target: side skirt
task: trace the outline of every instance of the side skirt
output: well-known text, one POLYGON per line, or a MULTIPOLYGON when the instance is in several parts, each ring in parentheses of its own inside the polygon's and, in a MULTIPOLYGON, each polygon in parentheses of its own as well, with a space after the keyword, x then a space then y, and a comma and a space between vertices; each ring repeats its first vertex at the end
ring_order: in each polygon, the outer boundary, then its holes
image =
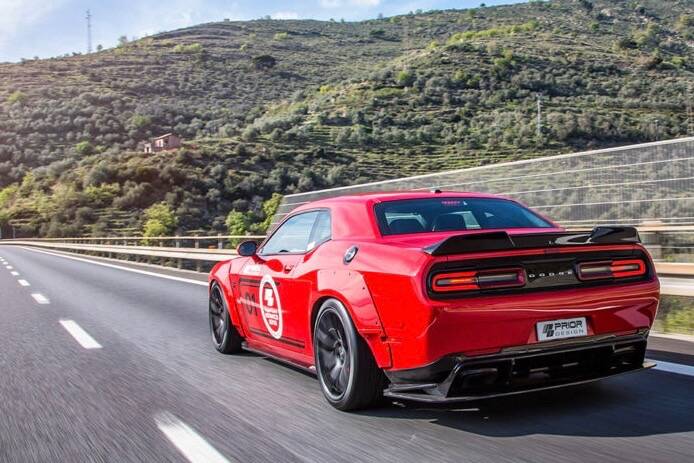
POLYGON ((245 340, 242 344, 242 348, 247 351, 261 356, 269 358, 273 360, 284 364, 315 376, 316 374, 315 366, 311 365, 307 366, 300 363, 291 361, 268 352, 260 349, 248 346, 247 342, 245 340))

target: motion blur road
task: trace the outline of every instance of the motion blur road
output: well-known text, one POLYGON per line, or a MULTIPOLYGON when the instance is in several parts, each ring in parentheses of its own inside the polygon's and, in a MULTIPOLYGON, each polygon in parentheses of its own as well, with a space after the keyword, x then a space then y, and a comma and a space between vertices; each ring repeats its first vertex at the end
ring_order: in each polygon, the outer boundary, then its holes
MULTIPOLYGON (((0 462, 148 461, 235 462, 272 461, 353 462, 358 461, 445 462, 570 462, 616 461, 681 462, 694 460, 694 349, 692 343, 651 337, 648 358, 665 361, 663 369, 628 375, 572 389, 465 405, 454 409, 413 404, 394 404, 384 408, 355 414, 338 413, 325 402, 314 377, 254 354, 226 356, 217 353, 209 342, 206 286, 200 275, 166 270, 167 278, 110 267, 60 255, 9 246, 0 247, 0 462)), ((158 270, 130 265, 150 273, 158 270)))

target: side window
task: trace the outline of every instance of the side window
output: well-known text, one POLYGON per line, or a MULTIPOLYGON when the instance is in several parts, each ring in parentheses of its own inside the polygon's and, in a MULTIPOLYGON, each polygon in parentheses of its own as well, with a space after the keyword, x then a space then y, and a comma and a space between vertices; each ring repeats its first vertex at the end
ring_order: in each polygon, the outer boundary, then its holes
POLYGON ((326 210, 320 211, 315 223, 307 248, 307 250, 310 250, 331 238, 331 218, 330 213, 326 210))
POLYGON ((285 222, 281 226, 272 236, 264 246, 261 251, 261 255, 266 255, 286 253, 299 253, 307 251, 309 242, 314 225, 319 212, 315 211, 296 215, 290 218, 285 222))

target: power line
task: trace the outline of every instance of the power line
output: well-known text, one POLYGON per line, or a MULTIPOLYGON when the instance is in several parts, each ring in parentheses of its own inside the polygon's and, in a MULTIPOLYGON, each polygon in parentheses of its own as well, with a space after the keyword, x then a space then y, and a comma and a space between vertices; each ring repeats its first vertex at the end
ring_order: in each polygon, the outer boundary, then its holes
POLYGON ((86 12, 87 34, 87 53, 90 54, 92 53, 92 45, 91 24, 91 18, 92 18, 89 8, 86 12))

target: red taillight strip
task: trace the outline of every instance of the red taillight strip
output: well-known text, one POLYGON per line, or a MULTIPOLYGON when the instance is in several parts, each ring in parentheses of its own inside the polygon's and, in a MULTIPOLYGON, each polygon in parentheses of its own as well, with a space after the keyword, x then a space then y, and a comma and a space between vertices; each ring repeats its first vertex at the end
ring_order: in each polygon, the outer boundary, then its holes
POLYGON ((646 275, 646 266, 644 261, 640 259, 630 259, 628 260, 620 260, 582 263, 578 265, 578 275, 580 280, 590 280, 610 278, 623 278, 646 275))
POLYGON ((434 291, 439 292, 472 291, 477 290, 499 288, 519 287, 525 285, 525 271, 521 268, 500 269, 473 271, 447 273, 443 273, 433 276, 432 285, 434 291))

